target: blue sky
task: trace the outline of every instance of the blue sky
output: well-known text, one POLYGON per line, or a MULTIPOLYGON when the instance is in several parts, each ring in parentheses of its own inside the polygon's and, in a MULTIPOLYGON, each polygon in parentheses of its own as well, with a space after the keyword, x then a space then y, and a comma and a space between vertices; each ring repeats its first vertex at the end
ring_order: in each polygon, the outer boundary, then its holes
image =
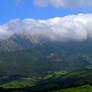
POLYGON ((0 24, 2 24, 6 23, 10 20, 18 18, 21 19, 29 18, 40 19, 46 19, 54 17, 61 17, 73 14, 85 13, 84 14, 88 13, 92 13, 92 9, 88 9, 84 8, 85 9, 81 8, 76 9, 62 8, 64 7, 57 8, 50 5, 49 5, 45 7, 41 7, 34 5, 33 0, 24 0, 24 3, 23 1, 22 3, 23 0, 19 3, 15 0, 1 0, 0 3, 0 13, 1 11, 0 16, 0 24))
POLYGON ((49 39, 54 40, 59 40, 60 38, 60 42, 62 40, 84 40, 91 37, 92 39, 92 0, 1 0, 0 5, 0 39, 7 39, 13 35, 17 33, 21 33, 25 31, 27 33, 28 31, 28 34, 39 35, 45 36, 46 38, 49 37, 49 39), (65 16, 67 17, 64 17, 65 16))

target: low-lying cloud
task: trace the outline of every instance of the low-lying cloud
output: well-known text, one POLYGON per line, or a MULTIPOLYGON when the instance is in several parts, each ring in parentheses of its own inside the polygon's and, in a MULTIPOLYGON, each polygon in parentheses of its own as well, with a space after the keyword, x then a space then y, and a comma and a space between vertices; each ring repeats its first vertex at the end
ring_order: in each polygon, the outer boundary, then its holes
POLYGON ((52 41, 61 41, 59 42, 72 40, 75 41, 80 41, 85 40, 89 38, 92 38, 92 14, 80 14, 78 15, 71 15, 63 17, 59 17, 53 18, 47 20, 43 20, 27 19, 21 20, 17 19, 9 21, 8 23, 0 26, 0 39, 7 39, 15 34, 27 34, 31 36, 40 37, 44 37, 42 38, 48 39, 52 41))
POLYGON ((46 6, 51 5, 57 8, 62 8, 60 7, 67 8, 73 8, 86 7, 91 7, 92 5, 92 0, 33 0, 35 5, 40 6, 46 6))

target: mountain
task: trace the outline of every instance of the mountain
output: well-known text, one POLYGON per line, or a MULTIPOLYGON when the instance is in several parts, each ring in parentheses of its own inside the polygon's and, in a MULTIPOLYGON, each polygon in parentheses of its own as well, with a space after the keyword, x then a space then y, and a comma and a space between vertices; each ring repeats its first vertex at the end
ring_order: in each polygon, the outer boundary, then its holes
POLYGON ((62 42, 52 41, 48 39, 32 36, 31 36, 27 34, 16 34, 5 40, 0 40, 0 69, 2 73, 15 74, 29 74, 33 75, 34 74, 38 74, 43 72, 54 71, 54 72, 61 71, 65 71, 70 72, 78 69, 82 69, 83 68, 92 66, 92 61, 91 63, 92 57, 91 58, 92 50, 92 42, 91 44, 92 39, 90 39, 83 41, 78 41, 62 42))
POLYGON ((4 73, 15 74, 34 74, 51 71, 65 71, 70 72, 75 70, 80 69, 87 67, 90 67, 92 64, 91 59, 92 61, 91 53, 92 55, 92 39, 90 39, 83 41, 74 41, 62 42, 52 41, 43 37, 44 38, 40 37, 32 36, 26 33, 21 33, 23 34, 15 34, 10 37, 9 38, 4 40, 0 40, 0 72, 4 73))
POLYGON ((41 38, 43 37, 35 36, 31 35, 27 33, 22 33, 18 34, 15 34, 6 39, 2 39, 4 40, 0 39, 0 51, 9 51, 7 52, 12 51, 18 51, 22 50, 31 49, 35 46, 38 45, 38 46, 42 44, 46 43, 47 39, 41 38))
MULTIPOLYGON (((80 77, 76 78, 77 75, 73 77, 73 79, 70 77, 68 76, 71 76, 67 74, 72 74, 70 73, 75 72, 78 70, 84 69, 86 72, 85 68, 91 68, 92 66, 92 39, 88 39, 83 41, 68 41, 64 42, 56 41, 52 41, 43 37, 37 36, 33 36, 26 33, 22 33, 24 34, 15 34, 11 36, 7 39, 0 40, 0 72, 1 76, 0 79, 3 81, 0 81, 0 85, 1 87, 10 88, 10 87, 17 88, 15 87, 21 88, 37 86, 39 87, 40 86, 36 84, 40 84, 43 83, 44 87, 42 88, 44 88, 46 84, 45 82, 48 81, 49 78, 51 78, 51 80, 49 80, 49 84, 54 83, 59 84, 58 87, 66 87, 67 85, 70 86, 76 83, 76 79, 77 80, 81 79, 80 81, 84 81, 80 77), (65 82, 65 85, 60 83, 58 82, 61 81, 65 82), (70 84, 69 85, 67 84, 68 80, 70 84), (65 78, 63 77, 68 78, 70 79, 64 79, 65 78), (74 82, 72 81, 74 79, 75 80, 74 82), (61 79, 60 77, 61 75, 61 79)), ((87 74, 91 74, 92 71, 91 70, 87 70, 85 76, 88 76, 87 74)), ((80 76, 80 72, 78 75, 79 76, 80 76)), ((86 80, 84 77, 85 81, 87 81, 86 80)), ((53 87, 51 84, 52 88, 53 88, 54 84, 53 87)), ((90 77, 86 77, 88 78, 90 77)), ((82 82, 78 82, 80 83, 82 82)))

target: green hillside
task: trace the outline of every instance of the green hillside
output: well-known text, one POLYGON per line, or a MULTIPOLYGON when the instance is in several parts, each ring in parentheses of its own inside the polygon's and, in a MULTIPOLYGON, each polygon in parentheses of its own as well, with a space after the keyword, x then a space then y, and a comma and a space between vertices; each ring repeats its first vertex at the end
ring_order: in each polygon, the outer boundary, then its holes
POLYGON ((92 86, 90 85, 84 85, 79 87, 75 87, 64 89, 57 90, 51 91, 47 91, 50 92, 92 92, 92 86))
MULTIPOLYGON (((29 76, 22 76, 16 75, 12 76, 8 75, 0 75, 0 79, 3 81, 0 83, 0 87, 5 89, 8 90, 9 88, 12 89, 19 88, 19 90, 22 89, 26 88, 27 91, 27 89, 33 92, 38 92, 38 91, 42 92, 46 91, 49 92, 47 91, 52 92, 81 92, 79 91, 84 92, 91 92, 92 88, 91 86, 92 82, 92 69, 90 66, 89 68, 85 68, 81 70, 79 70, 72 72, 63 71, 55 72, 47 71, 49 72, 43 72, 43 73, 42 77, 41 75, 35 77, 29 76), (81 85, 85 85, 86 86, 81 86, 81 85), (86 85, 87 84, 89 85, 86 85), (51 90, 53 91, 50 91, 51 90), (89 91, 86 91, 87 90, 89 91)), ((8 91, 11 92, 13 91, 8 91)))
POLYGON ((36 77, 37 76, 21 76, 17 78, 16 77, 19 75, 12 76, 16 78, 13 79, 11 80, 12 77, 7 75, 2 75, 2 77, 0 77, 2 81, 2 83, 0 83, 0 87, 7 88, 23 88, 27 87, 28 89, 28 87, 37 86, 35 85, 42 82, 40 81, 47 81, 49 79, 54 78, 52 77, 56 78, 60 77, 59 76, 67 74, 67 72, 65 71, 61 71, 57 72, 49 72, 45 73, 45 71, 42 76, 40 75, 36 77), (6 81, 7 80, 9 81, 6 81))
POLYGON ((70 88, 75 86, 79 86, 87 84, 91 84, 92 82, 92 69, 90 68, 91 69, 87 68, 85 69, 79 70, 65 74, 66 75, 62 75, 60 76, 55 78, 55 77, 50 78, 44 81, 40 81, 40 82, 41 83, 36 86, 31 88, 33 92, 34 91, 36 91, 40 90, 38 91, 50 90, 61 89, 66 88, 70 88))
MULTIPOLYGON (((88 84, 86 85, 84 85, 76 87, 67 88, 63 89, 59 89, 51 91, 47 90, 49 91, 41 91, 42 92, 92 92, 92 86, 88 84)), ((30 90, 24 89, 0 89, 0 91, 5 92, 32 92, 30 90)), ((38 91, 37 90, 37 92, 38 92, 38 91)), ((40 91, 39 91, 39 92, 40 92, 40 91)))

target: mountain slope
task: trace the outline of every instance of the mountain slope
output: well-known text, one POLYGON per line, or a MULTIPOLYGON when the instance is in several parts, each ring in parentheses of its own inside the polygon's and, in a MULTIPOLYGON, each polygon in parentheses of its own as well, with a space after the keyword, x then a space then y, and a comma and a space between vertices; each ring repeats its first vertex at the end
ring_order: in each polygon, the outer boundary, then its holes
POLYGON ((4 44, 2 40, 1 44, 0 61, 0 73, 17 74, 25 74, 30 75, 38 74, 43 72, 54 71, 54 72, 61 71, 66 71, 70 72, 75 70, 80 69, 87 67, 91 67, 92 65, 92 45, 91 40, 89 40, 82 42, 61 43, 57 42, 53 43, 45 41, 45 43, 36 44, 32 44, 31 40, 29 38, 29 40, 23 36, 23 37, 16 36, 13 38, 10 39, 12 40, 5 41, 4 44), (10 44, 13 42, 15 44, 10 44))

